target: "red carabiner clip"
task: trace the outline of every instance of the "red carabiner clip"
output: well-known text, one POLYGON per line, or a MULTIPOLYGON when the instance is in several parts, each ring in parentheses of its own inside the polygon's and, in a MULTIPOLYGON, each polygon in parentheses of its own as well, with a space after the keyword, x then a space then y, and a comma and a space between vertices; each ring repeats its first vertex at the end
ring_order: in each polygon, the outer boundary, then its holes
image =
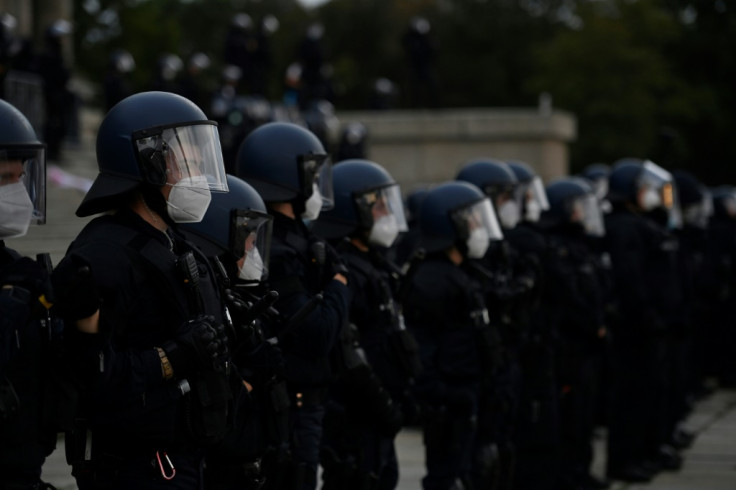
POLYGON ((170 475, 167 475, 163 465, 159 451, 157 450, 156 455, 158 463, 161 473, 162 477, 167 480, 172 480, 176 474, 176 470, 166 452, 162 453, 171 470, 170 475))

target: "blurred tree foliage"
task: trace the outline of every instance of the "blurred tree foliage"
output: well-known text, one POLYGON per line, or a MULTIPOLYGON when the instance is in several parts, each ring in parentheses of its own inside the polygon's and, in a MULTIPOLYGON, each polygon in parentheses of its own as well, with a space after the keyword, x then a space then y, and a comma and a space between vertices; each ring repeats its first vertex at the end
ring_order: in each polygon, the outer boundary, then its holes
POLYGON ((550 93, 555 107, 574 113, 578 119, 579 138, 572 146, 573 171, 595 161, 609 162, 625 156, 647 157, 670 168, 687 167, 707 182, 736 181, 736 145, 726 145, 736 124, 736 56, 736 7, 726 0, 332 0, 317 9, 306 9, 295 0, 77 0, 74 12, 77 70, 92 81, 100 81, 110 53, 118 47, 132 52, 137 65, 133 83, 142 91, 150 81, 157 58, 164 53, 176 53, 183 57, 196 50, 210 54, 214 63, 211 74, 214 83, 218 77, 225 36, 234 14, 246 11, 256 22, 268 13, 277 16, 281 26, 273 37, 274 68, 269 84, 269 98, 280 99, 286 67, 295 60, 297 47, 311 21, 320 21, 325 27, 323 45, 333 72, 337 110, 369 108, 375 81, 383 76, 398 86, 397 107, 410 107, 409 63, 401 40, 413 18, 420 16, 429 20, 429 35, 436 53, 434 69, 438 86, 438 107, 506 106, 535 106, 540 93, 550 93))

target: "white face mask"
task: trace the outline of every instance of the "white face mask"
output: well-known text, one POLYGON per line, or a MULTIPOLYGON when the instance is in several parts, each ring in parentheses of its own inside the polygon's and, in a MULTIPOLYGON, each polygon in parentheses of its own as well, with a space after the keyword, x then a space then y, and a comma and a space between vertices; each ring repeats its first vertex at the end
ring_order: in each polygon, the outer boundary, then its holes
POLYGON ((34 207, 25 187, 21 181, 16 183, 8 184, 0 187, 0 239, 19 237, 26 234, 33 214, 34 207))
POLYGON ((501 205, 498 210, 498 217, 503 228, 510 229, 516 226, 520 218, 520 214, 518 206, 516 202, 511 200, 508 200, 501 205))
POLYGON ((312 194, 309 198, 305 203, 305 209, 302 214, 302 218, 313 220, 317 219, 320 213, 322 206, 322 197, 318 187, 316 183, 313 186, 313 190, 312 194))
POLYGON ((642 195, 641 200, 641 208, 645 211, 650 211, 656 208, 662 204, 662 202, 659 194, 656 190, 652 189, 646 189, 642 195))
POLYGON ((370 243, 385 247, 389 247, 393 244, 399 233, 399 227, 395 215, 384 215, 374 222, 369 235, 368 240, 370 243))
POLYGON ((526 206, 525 219, 531 222, 538 222, 540 218, 542 210, 540 204, 535 200, 533 199, 526 202, 526 206))
POLYGON ((490 238, 487 232, 484 228, 476 228, 472 230, 466 242, 468 258, 475 259, 479 259, 484 256, 490 244, 490 238))
POLYGON ((246 254, 244 262, 239 271, 239 278, 248 281, 258 281, 262 279, 264 268, 263 260, 257 248, 255 246, 246 254))
POLYGON ((211 200, 211 195, 206 177, 201 176, 183 178, 171 187, 171 191, 167 203, 167 211, 172 220, 177 223, 193 223, 200 222, 204 216, 211 200))

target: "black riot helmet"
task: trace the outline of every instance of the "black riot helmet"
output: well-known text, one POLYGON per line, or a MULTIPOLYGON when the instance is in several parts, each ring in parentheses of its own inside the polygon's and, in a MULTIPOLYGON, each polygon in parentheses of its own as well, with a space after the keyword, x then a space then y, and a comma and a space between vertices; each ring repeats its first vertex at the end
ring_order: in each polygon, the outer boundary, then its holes
MULTIPOLYGON (((204 178, 209 191, 227 191, 224 167, 216 123, 208 120, 202 110, 189 100, 173 93, 152 91, 134 94, 122 100, 109 111, 101 123, 97 136, 96 149, 99 173, 75 214, 81 217, 103 212, 119 207, 134 189, 147 187, 159 188, 185 179, 204 178)), ((162 216, 166 214, 164 210, 156 209, 162 216)))
POLYGON ((360 159, 344 160, 333 168, 334 207, 330 210, 320 214, 319 219, 314 222, 313 232, 329 239, 334 239, 354 235, 364 238, 370 243, 385 247, 391 246, 399 233, 408 229, 405 218, 400 187, 383 167, 374 162, 360 159))
POLYGON ((14 106, 4 100, 0 100, 0 239, 21 236, 26 233, 29 224, 45 224, 46 200, 45 188, 46 182, 45 147, 38 139, 34 130, 27 118, 14 106))
POLYGON ((599 201, 592 186, 585 179, 578 177, 565 177, 551 182, 546 188, 546 193, 551 208, 543 214, 543 221, 550 227, 569 229, 573 226, 592 236, 603 236, 605 232, 604 223, 599 201))
POLYGON ((608 178, 611 170, 609 165, 602 163, 593 163, 584 168, 580 175, 589 181, 593 187, 599 200, 603 200, 606 196, 608 192, 608 178))
POLYGON ((439 252, 455 245, 466 256, 472 258, 481 258, 485 253, 491 240, 499 240, 504 237, 489 198, 476 186, 467 182, 455 181, 441 184, 428 191, 421 204, 419 214, 419 226, 422 244, 427 252, 439 252))
POLYGON ((280 122, 271 122, 258 127, 247 136, 239 148, 236 159, 235 172, 237 176, 253 185, 266 202, 292 202, 297 215, 304 213, 306 203, 316 190, 321 198, 321 210, 332 208, 333 199, 330 162, 321 142, 312 132, 294 123, 280 122))
POLYGON ((503 228, 507 229, 514 228, 520 219, 520 197, 518 193, 518 179, 506 162, 487 158, 472 160, 464 164, 455 178, 460 181, 470 182, 483 191, 491 200, 503 228))
POLYGON ((209 256, 218 256, 226 268, 230 280, 261 281, 267 279, 272 225, 272 218, 268 213, 262 198, 254 188, 244 181, 232 175, 227 175, 228 193, 213 193, 211 202, 201 222, 182 224, 180 228, 209 256))
POLYGON ((709 220, 713 213, 713 206, 710 192, 707 187, 703 184, 691 173, 685 170, 674 170, 672 173, 675 181, 683 217, 683 223, 692 226, 699 228, 706 228, 709 220))
POLYGON ((507 160, 506 162, 511 170, 516 176, 519 183, 519 193, 521 197, 521 212, 522 220, 530 222, 537 222, 543 212, 549 209, 549 204, 542 179, 536 173, 527 163, 516 160, 507 160))
POLYGON ((609 198, 612 203, 627 203, 634 206, 637 210, 655 217, 662 215, 661 220, 671 227, 679 227, 681 223, 681 214, 676 184, 671 173, 649 160, 645 160, 634 158, 619 159, 614 165, 609 176, 609 198))
POLYGON ((429 187, 421 186, 409 192, 405 200, 405 210, 408 224, 412 227, 418 223, 421 203, 429 191, 429 187))

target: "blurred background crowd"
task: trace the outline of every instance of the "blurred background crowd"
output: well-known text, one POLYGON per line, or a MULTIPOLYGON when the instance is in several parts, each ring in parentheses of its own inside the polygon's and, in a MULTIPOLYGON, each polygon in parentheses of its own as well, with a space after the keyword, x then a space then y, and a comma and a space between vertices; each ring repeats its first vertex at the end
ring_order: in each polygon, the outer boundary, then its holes
POLYGON ((293 109, 315 112, 300 117, 329 119, 330 110, 471 107, 535 107, 541 95, 575 115, 580 126, 577 140, 571 147, 571 172, 579 171, 593 161, 612 161, 624 154, 647 155, 667 168, 688 168, 710 183, 733 180, 733 148, 722 144, 729 137, 734 118, 732 89, 736 70, 731 54, 736 43, 733 8, 723 1, 652 0, 599 2, 560 0, 528 1, 369 1, 335 0, 310 8, 296 0, 156 1, 91 0, 70 2, 65 12, 68 24, 37 20, 30 33, 7 16, 3 22, 2 71, 44 72, 48 95, 50 157, 59 123, 73 140, 75 121, 53 121, 55 106, 81 102, 105 109, 126 93, 162 87, 184 93, 201 105, 207 114, 234 127, 228 130, 246 132, 252 119, 297 117, 293 109))

